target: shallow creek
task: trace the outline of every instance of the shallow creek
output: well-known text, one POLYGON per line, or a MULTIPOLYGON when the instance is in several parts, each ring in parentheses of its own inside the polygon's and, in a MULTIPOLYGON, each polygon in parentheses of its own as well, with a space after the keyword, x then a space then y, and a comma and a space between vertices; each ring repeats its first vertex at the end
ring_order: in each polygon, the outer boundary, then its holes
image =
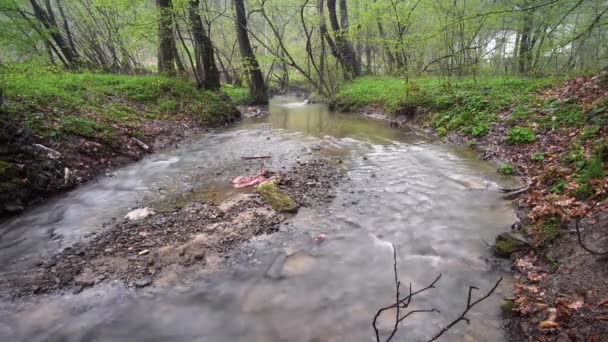
MULTIPOLYGON (((29 269, 37 261, 103 229, 104 224, 120 218, 131 209, 149 204, 159 210, 196 197, 218 202, 248 190, 232 190, 227 180, 237 175, 257 172, 261 167, 278 170, 313 157, 329 158, 345 172, 345 179, 337 187, 336 198, 325 208, 303 208, 273 235, 259 237, 236 249, 230 257, 217 261, 206 271, 183 269, 168 270, 147 289, 133 290, 118 284, 101 284, 75 295, 71 293, 0 302, 0 341, 337 341, 374 341, 371 321, 378 308, 390 304, 394 297, 392 244, 396 245, 401 282, 416 289, 428 285, 437 275, 443 274, 437 288, 414 299, 412 309, 438 308, 442 313, 423 313, 410 317, 400 328, 396 341, 419 341, 429 337, 464 309, 468 285, 476 285, 484 292, 501 276, 507 278, 494 295, 470 312, 471 325, 460 324, 442 339, 446 341, 503 341, 499 303, 509 292, 509 276, 493 268, 487 243, 516 219, 513 208, 496 189, 513 186, 514 180, 497 175, 494 167, 477 159, 470 151, 404 130, 390 129, 388 123, 368 120, 358 116, 330 112, 324 105, 307 105, 301 98, 275 97, 271 105, 269 117, 244 121, 235 127, 202 135, 177 149, 156 154, 114 172, 96 182, 79 187, 0 225, 0 276, 29 269), (272 155, 269 160, 243 161, 241 156, 272 155), (312 241, 320 232, 327 236, 322 243, 312 241)), ((391 329, 394 312, 380 318, 381 328, 391 329)))

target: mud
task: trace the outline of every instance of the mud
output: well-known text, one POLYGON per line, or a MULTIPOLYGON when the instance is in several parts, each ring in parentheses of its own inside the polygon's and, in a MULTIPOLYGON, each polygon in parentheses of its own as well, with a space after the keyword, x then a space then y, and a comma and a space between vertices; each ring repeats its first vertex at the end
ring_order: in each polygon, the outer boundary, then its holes
MULTIPOLYGON (((218 205, 205 201, 191 201, 182 206, 160 212, 139 221, 120 220, 108 226, 105 231, 67 248, 47 261, 38 264, 36 269, 30 272, 12 275, 0 281, 0 294, 9 297, 18 297, 65 291, 79 292, 86 288, 102 283, 118 281, 136 288, 151 285, 158 274, 169 266, 189 267, 194 265, 204 267, 209 255, 224 255, 236 245, 257 235, 274 233, 278 228, 280 223, 292 215, 276 212, 255 193, 238 195, 225 200, 218 205)), ((293 197, 299 206, 312 207, 323 205, 334 197, 333 189, 341 177, 338 167, 320 159, 298 163, 293 169, 280 174, 281 180, 279 187, 293 197)))

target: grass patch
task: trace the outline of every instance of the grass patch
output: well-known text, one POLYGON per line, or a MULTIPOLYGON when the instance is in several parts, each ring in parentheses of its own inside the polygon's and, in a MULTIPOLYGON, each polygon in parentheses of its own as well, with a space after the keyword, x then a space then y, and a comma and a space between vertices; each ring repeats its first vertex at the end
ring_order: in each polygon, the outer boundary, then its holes
POLYGON ((498 169, 498 172, 505 175, 512 175, 515 173, 515 169, 513 165, 509 163, 504 163, 500 165, 498 169))
MULTIPOLYGON (((452 79, 436 77, 429 77, 413 78, 407 83, 405 79, 393 77, 374 77, 359 78, 342 84, 339 93, 330 100, 338 108, 344 110, 356 110, 369 105, 380 107, 389 113, 394 113, 399 109, 405 106, 415 106, 424 108, 432 113, 430 123, 436 130, 439 135, 444 135, 451 130, 455 130, 478 137, 486 135, 489 131, 491 125, 497 118, 497 114, 518 99, 528 97, 528 92, 551 83, 554 79, 546 79, 491 77, 478 80, 472 78, 452 79)), ((524 116, 525 106, 517 110, 519 115, 524 116)))
POLYGON ((234 119, 236 115, 235 108, 228 97, 220 93, 205 92, 198 89, 190 82, 184 80, 154 75, 125 75, 65 72, 53 68, 27 64, 7 64, 0 67, 0 87, 4 90, 5 102, 4 112, 9 120, 21 122, 39 135, 52 138, 61 138, 71 135, 100 139, 111 139, 120 133, 120 126, 128 126, 136 130, 138 125, 147 118, 178 117, 191 117, 199 120, 206 125, 217 125, 234 119))
POLYGON ((536 140, 536 136, 533 130, 529 128, 525 127, 516 127, 510 128, 507 132, 505 140, 507 144, 521 144, 530 143, 536 140))
POLYGON ((248 105, 254 102, 255 100, 251 94, 248 88, 244 87, 240 87, 232 85, 227 85, 222 85, 221 91, 226 94, 236 105, 248 105))
POLYGON ((535 152, 531 155, 530 159, 533 161, 541 161, 545 158, 545 154, 542 152, 535 152))

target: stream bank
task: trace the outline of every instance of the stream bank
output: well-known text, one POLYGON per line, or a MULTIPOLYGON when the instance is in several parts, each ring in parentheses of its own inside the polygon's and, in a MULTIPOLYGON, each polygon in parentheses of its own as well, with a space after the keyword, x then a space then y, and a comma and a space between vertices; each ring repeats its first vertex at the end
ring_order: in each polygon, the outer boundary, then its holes
MULTIPOLYGON (((412 105, 405 105, 391 111, 385 110, 380 97, 364 102, 373 102, 358 109, 361 115, 375 119, 389 121, 391 126, 413 128, 472 149, 479 157, 496 165, 497 172, 520 175, 526 187, 512 196, 519 217, 512 227, 513 237, 497 239, 498 254, 511 258, 516 281, 512 295, 506 298, 503 308, 511 340, 558 341, 600 341, 608 336, 606 321, 608 314, 608 270, 604 256, 608 250, 608 204, 605 199, 608 191, 608 75, 604 73, 594 77, 583 77, 538 88, 522 96, 521 102, 504 103, 491 115, 471 115, 466 102, 444 112, 415 97, 412 105)), ((339 103, 348 97, 348 92, 358 94, 355 86, 344 94, 337 97, 337 107, 350 108, 355 102, 339 103)), ((468 97, 478 101, 485 96, 483 92, 470 91, 468 97)))
POLYGON ((7 70, 3 68, 0 73, 4 94, 4 102, 0 109, 0 217, 13 215, 44 199, 105 174, 114 168, 134 162, 151 153, 177 146, 179 142, 207 129, 225 125, 239 120, 241 115, 228 97, 224 94, 200 91, 186 81, 158 76, 139 76, 75 73, 38 70, 7 70))

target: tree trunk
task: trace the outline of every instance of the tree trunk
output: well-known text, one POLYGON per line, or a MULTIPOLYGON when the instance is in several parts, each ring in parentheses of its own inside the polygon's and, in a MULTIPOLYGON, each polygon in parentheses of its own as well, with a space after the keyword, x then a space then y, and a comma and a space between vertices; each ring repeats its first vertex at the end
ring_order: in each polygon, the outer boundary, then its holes
POLYGON ((268 104, 268 99, 267 89, 266 87, 263 76, 249 39, 247 25, 247 17, 243 0, 233 0, 236 14, 236 34, 244 67, 249 75, 248 83, 256 104, 268 104))
POLYGON ((159 73, 171 76, 176 76, 175 61, 175 42, 173 30, 172 1, 170 0, 157 0, 157 4, 159 12, 159 29, 158 68, 159 73))
POLYGON ((200 15, 200 0, 190 0, 189 7, 189 16, 195 43, 195 50, 196 68, 195 72, 199 74, 197 78, 200 82, 199 86, 205 89, 219 89, 221 85, 219 72, 215 62, 213 43, 205 31, 200 15))
POLYGON ((348 16, 346 0, 340 0, 341 26, 338 21, 336 10, 336 0, 327 0, 328 13, 331 27, 334 32, 334 36, 337 47, 342 63, 345 68, 347 73, 354 77, 360 76, 361 72, 360 64, 359 64, 356 53, 352 44, 346 36, 348 29, 348 16))
MULTIPOLYGON (((518 68, 520 74, 525 74, 529 72, 529 68, 531 63, 532 52, 531 50, 533 45, 532 36, 534 10, 528 10, 524 12, 523 22, 520 41, 518 61, 518 68)), ((524 7, 528 7, 529 3, 526 0, 524 3, 524 7)))

